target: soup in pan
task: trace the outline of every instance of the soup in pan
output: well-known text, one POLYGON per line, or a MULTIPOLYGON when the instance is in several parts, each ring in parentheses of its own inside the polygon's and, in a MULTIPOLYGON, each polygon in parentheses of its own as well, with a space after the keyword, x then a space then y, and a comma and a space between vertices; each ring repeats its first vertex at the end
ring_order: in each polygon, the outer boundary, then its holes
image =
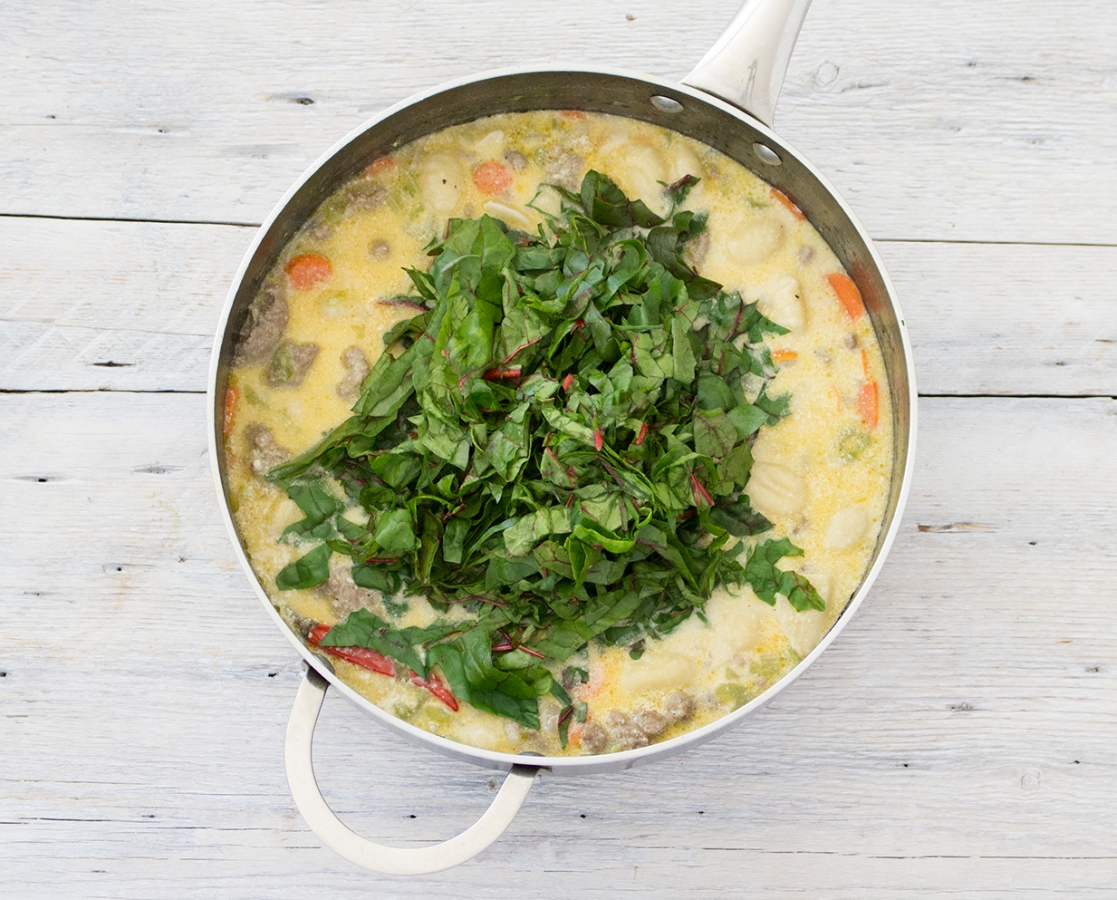
POLYGON ((771 687, 820 641, 861 583, 878 539, 893 466, 890 402, 880 349, 856 287, 795 203, 720 152, 644 122, 571 110, 494 116, 434 133, 378 159, 327 199, 285 247, 251 305, 237 342, 225 405, 227 488, 239 534, 260 582, 285 620, 355 691, 412 725, 482 749, 555 755, 607 753, 672 738, 722 717, 771 687))

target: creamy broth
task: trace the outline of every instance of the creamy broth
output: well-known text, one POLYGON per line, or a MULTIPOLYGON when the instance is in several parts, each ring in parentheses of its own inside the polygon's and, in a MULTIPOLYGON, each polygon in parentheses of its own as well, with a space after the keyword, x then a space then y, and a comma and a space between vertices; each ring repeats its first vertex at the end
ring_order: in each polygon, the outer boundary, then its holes
MULTIPOLYGON (((590 643, 580 662, 587 679, 570 685, 582 721, 566 721, 567 746, 559 738, 563 703, 549 695, 539 698, 539 731, 462 703, 454 710, 433 691, 406 677, 389 677, 335 655, 331 660, 339 676, 370 701, 417 726, 463 743, 502 752, 559 755, 608 752, 668 739, 718 719, 769 688, 818 644, 862 582, 881 528, 893 466, 891 406, 883 362, 872 326, 835 255, 791 202, 742 166, 696 141, 642 122, 603 115, 550 111, 497 116, 436 132, 376 161, 328 200, 286 246, 255 303, 235 358, 225 410, 227 483, 233 513, 251 564, 281 614, 305 639, 309 622, 332 626, 362 606, 402 627, 470 617, 462 605, 440 611, 420 597, 391 596, 353 584, 347 556, 332 554, 329 581, 314 588, 278 590, 276 575, 307 552, 310 543, 277 539, 304 514, 284 490, 262 477, 273 467, 312 447, 349 415, 362 379, 383 351, 384 332, 417 312, 415 306, 393 300, 411 291, 404 267, 429 267, 424 248, 445 232, 448 219, 492 215, 512 229, 533 232, 561 207, 558 193, 540 185, 557 184, 576 192, 586 171, 604 172, 631 198, 640 198, 658 215, 670 212, 663 186, 688 175, 700 179, 679 208, 708 213, 707 234, 688 245, 687 259, 704 277, 720 282, 788 331, 765 339, 778 370, 768 389, 771 395, 791 394, 790 415, 761 429, 752 447, 753 467, 745 494, 774 527, 763 538, 790 538, 803 554, 785 557, 778 566, 804 574, 825 602, 825 610, 796 611, 782 595, 771 607, 747 587, 718 588, 707 600, 704 619, 694 614, 660 640, 648 640, 635 660, 627 647, 590 643)), ((343 514, 357 526, 368 516, 356 505, 343 514)))

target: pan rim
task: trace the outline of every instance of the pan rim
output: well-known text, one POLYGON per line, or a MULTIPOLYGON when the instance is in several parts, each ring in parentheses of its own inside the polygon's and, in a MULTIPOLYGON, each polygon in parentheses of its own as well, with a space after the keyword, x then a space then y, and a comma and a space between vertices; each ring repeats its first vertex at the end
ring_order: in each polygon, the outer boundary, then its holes
MULTIPOLYGON (((763 708, 796 681, 832 643, 853 617, 874 584, 898 534, 914 475, 917 423, 917 397, 912 349, 905 321, 892 283, 874 244, 858 218, 822 173, 769 127, 737 107, 699 89, 644 74, 611 67, 573 66, 559 68, 519 66, 492 70, 445 82, 421 91, 387 108, 344 135, 320 155, 282 196, 256 232, 233 279, 218 322, 207 382, 207 434, 211 468, 221 513, 239 561, 259 599, 300 656, 348 700, 390 730, 441 754, 499 771, 526 765, 574 774, 623 770, 650 760, 670 757, 707 741, 763 708), (220 464, 223 454, 217 442, 224 398, 217 398, 222 351, 235 303, 251 263, 278 219, 309 181, 342 150, 401 111, 454 90, 487 81, 541 75, 560 77, 564 74, 601 75, 643 83, 665 96, 678 95, 703 103, 759 132, 782 154, 789 154, 814 178, 861 238, 885 288, 888 302, 895 314, 902 359, 906 368, 908 417, 905 460, 891 520, 878 542, 875 557, 861 583, 823 638, 797 665, 763 693, 731 713, 677 737, 641 748, 600 755, 551 757, 498 752, 462 744, 415 727, 375 705, 338 678, 328 660, 310 650, 281 617, 252 568, 231 515, 220 464)), ((894 378, 889 380, 895 404, 894 378)))

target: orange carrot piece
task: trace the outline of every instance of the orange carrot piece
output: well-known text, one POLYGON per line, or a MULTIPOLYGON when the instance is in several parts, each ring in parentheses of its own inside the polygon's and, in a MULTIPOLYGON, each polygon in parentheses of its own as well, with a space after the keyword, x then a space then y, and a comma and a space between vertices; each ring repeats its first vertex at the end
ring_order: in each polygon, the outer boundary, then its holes
POLYGON ((568 741, 579 746, 584 726, 583 723, 574 722, 569 726, 568 735, 568 741))
POLYGON ((576 693, 578 699, 585 700, 598 694, 604 686, 604 677, 605 675, 604 666, 600 664, 596 666, 592 665, 589 668, 589 681, 584 683, 577 688, 576 693))
POLYGON ((473 173, 473 181, 478 190, 484 194, 491 195, 503 194, 510 186, 512 182, 512 173, 509 167, 497 161, 491 160, 481 164, 473 173))
POLYGON ((860 291, 851 279, 843 272, 836 272, 825 276, 845 308, 851 320, 857 321, 865 312, 860 291))
POLYGON ((587 118, 587 114, 580 110, 563 110, 561 113, 562 118, 570 120, 584 120, 587 118))
POLYGON ((291 258, 286 267, 286 271, 293 287, 299 290, 308 290, 329 279, 332 274, 332 267, 329 260, 322 256, 314 254, 305 254, 291 258))
POLYGON ((867 350, 863 347, 861 350, 861 356, 863 372, 866 379, 870 379, 870 365, 867 350))
POLYGON ((782 348, 771 351, 771 359, 775 362, 782 362, 796 359, 798 357, 798 353, 792 349, 782 348))
POLYGON ((799 220, 805 220, 806 216, 798 206, 785 194, 774 187, 769 190, 772 197, 784 206, 799 220))
POLYGON ((236 410, 240 395, 239 389, 235 386, 230 385, 227 389, 224 400, 223 419, 223 432, 226 438, 229 436, 235 423, 236 410))
POLYGON ((365 172, 370 175, 377 175, 392 169, 396 165, 393 157, 389 155, 385 155, 376 159, 366 168, 365 172))
POLYGON ((863 423, 871 430, 875 429, 878 423, 879 409, 879 390, 877 381, 869 381, 862 385, 858 395, 858 405, 863 423))

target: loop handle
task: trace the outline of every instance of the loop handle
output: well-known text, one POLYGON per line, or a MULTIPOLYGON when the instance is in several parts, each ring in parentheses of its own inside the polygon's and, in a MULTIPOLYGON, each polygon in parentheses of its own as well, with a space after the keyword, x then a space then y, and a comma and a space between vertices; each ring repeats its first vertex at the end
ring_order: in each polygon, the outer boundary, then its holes
POLYGON ((285 747, 285 767, 292 795, 301 814, 312 831, 332 850, 357 865, 384 874, 408 875, 429 874, 447 869, 467 861, 488 847, 507 829, 527 795, 539 771, 538 767, 514 765, 489 808, 477 822, 461 834, 440 844, 414 849, 387 847, 361 838, 340 821, 323 798, 314 776, 312 756, 313 733, 329 683, 313 668, 308 667, 296 697, 286 734, 285 747))
POLYGON ((771 126, 777 101, 796 41, 811 0, 746 0, 730 24, 693 70, 683 79, 683 83, 715 95, 742 109, 765 124, 771 126))

